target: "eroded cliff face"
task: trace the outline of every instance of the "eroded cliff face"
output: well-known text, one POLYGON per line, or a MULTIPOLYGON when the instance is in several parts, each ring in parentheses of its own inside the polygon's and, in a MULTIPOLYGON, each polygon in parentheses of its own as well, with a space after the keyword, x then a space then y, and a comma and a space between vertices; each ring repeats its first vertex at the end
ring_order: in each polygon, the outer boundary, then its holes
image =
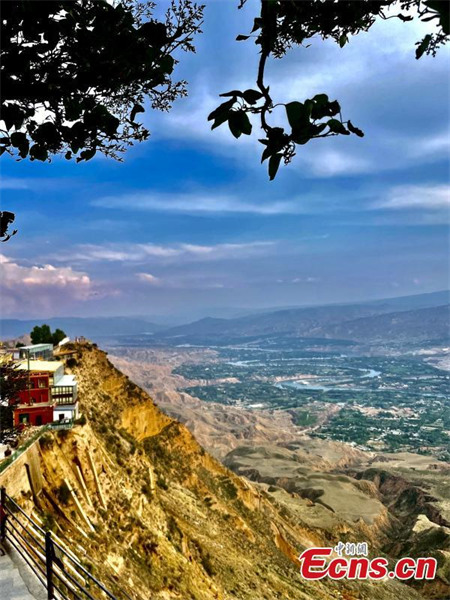
POLYGON ((267 600, 322 599, 411 599, 421 597, 407 586, 391 581, 375 584, 327 581, 307 582, 300 577, 296 558, 304 548, 315 545, 331 545, 352 531, 343 521, 335 530, 310 524, 288 503, 234 474, 203 450, 186 427, 162 413, 150 397, 110 364, 105 353, 89 344, 74 347, 75 355, 69 364, 78 378, 81 409, 88 421, 71 430, 49 433, 42 437, 38 449, 42 489, 34 499, 25 479, 14 491, 16 499, 45 524, 52 526, 86 565, 111 588, 120 585, 134 599, 229 599, 267 600))

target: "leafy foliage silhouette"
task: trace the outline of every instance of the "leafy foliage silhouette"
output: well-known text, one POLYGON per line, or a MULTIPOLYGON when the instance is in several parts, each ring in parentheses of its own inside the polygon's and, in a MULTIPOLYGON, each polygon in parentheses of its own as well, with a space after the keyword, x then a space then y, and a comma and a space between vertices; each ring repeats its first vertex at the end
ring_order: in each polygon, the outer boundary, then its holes
MULTIPOLYGON (((63 154, 67 160, 88 161, 98 153, 120 160, 122 154, 129 146, 147 139, 150 134, 147 128, 136 120, 137 115, 144 112, 146 99, 152 108, 167 111, 175 99, 187 93, 187 82, 171 78, 176 61, 174 54, 177 50, 194 51, 193 36, 200 31, 203 8, 190 0, 172 0, 163 21, 154 17, 155 3, 150 1, 126 0, 113 4, 104 0, 10 0, 2 3, 1 86, 1 104, 0 155, 7 153, 18 160, 49 161, 52 156, 63 154)), ((0 241, 7 241, 17 232, 8 233, 8 226, 16 219, 12 212, 2 212, 0 241)))
MULTIPOLYGON (((260 56, 256 78, 256 89, 234 90, 220 95, 228 99, 214 110, 208 117, 214 129, 226 123, 234 137, 252 134, 252 126, 249 115, 258 116, 263 137, 258 140, 264 147, 260 162, 268 161, 269 180, 274 180, 282 159, 287 165, 296 154, 297 146, 306 144, 314 139, 342 135, 363 137, 364 133, 349 120, 343 119, 339 102, 322 93, 308 99, 286 103, 279 102, 275 103, 265 79, 266 64, 270 57, 281 59, 290 48, 296 45, 304 46, 311 38, 332 39, 342 48, 348 43, 350 36, 369 30, 377 19, 397 18, 405 22, 415 19, 437 22, 437 32, 427 35, 417 44, 416 55, 417 60, 425 53, 435 55, 438 47, 448 41, 450 32, 449 2, 442 1, 402 0, 363 1, 345 0, 261 0, 261 14, 254 19, 253 28, 249 35, 238 35, 237 42, 252 39, 260 48, 260 56), (287 127, 272 126, 269 121, 270 115, 279 107, 284 107, 287 127), (399 7, 400 13, 388 17, 385 11, 399 7), (414 18, 408 11, 416 10, 414 18)), ((240 9, 248 0, 241 0, 240 9)))
POLYGON ((17 158, 44 161, 62 152, 67 160, 75 158, 77 162, 91 160, 98 152, 118 159, 128 146, 148 138, 149 132, 143 124, 136 122, 137 114, 145 112, 144 103, 147 98, 152 108, 167 111, 175 99, 186 94, 186 81, 173 81, 172 75, 176 60, 173 55, 177 49, 193 51, 193 35, 199 30, 203 9, 189 0, 173 0, 163 22, 153 17, 155 3, 126 0, 114 5, 103 0, 13 1, 2 3, 1 83, 2 87, 1 117, 5 125, 0 142, 0 154, 6 152, 17 158))

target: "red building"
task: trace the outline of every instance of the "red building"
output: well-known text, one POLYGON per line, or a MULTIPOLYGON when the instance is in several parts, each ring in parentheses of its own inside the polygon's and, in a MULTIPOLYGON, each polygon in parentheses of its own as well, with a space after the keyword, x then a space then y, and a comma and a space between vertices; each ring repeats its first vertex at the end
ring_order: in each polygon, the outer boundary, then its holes
POLYGON ((55 403, 52 399, 50 389, 49 372, 29 372, 28 377, 27 388, 19 392, 19 401, 14 403, 14 426, 22 425, 44 425, 53 421, 53 414, 55 403))

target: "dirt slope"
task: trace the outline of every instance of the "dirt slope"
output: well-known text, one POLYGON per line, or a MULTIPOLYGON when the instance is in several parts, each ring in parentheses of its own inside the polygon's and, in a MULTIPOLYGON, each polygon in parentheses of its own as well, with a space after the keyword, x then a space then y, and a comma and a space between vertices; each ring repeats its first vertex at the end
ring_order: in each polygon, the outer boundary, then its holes
POLYGON ((120 583, 132 598, 150 599, 211 600, 216 599, 271 600, 336 599, 387 600, 420 598, 407 586, 388 581, 377 584, 323 581, 311 583, 301 580, 295 558, 306 546, 331 544, 339 541, 328 532, 310 526, 285 505, 281 506, 274 497, 234 474, 205 452, 185 426, 162 413, 149 396, 113 367, 104 353, 88 344, 73 348, 77 354, 69 361, 79 380, 80 404, 88 422, 69 431, 47 434, 41 439, 40 452, 43 487, 35 505, 30 493, 17 494, 17 499, 30 511, 57 530, 97 576, 113 587, 120 583))

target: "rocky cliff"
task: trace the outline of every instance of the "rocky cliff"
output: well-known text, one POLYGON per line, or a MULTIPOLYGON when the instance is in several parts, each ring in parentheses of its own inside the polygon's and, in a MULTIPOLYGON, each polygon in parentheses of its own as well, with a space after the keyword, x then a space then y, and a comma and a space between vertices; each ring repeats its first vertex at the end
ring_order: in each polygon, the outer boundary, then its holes
MULTIPOLYGON (((407 586, 392 581, 370 584, 362 582, 305 581, 300 578, 296 557, 306 546, 335 544, 339 539, 329 530, 311 526, 286 502, 280 503, 274 495, 234 474, 203 450, 188 429, 160 411, 148 395, 112 366, 105 353, 88 344, 75 346, 67 364, 78 377, 80 404, 87 421, 69 430, 45 434, 40 440, 35 468, 39 470, 39 489, 32 490, 25 479, 9 469, 2 483, 14 485, 14 496, 28 511, 57 533, 95 575, 114 589, 123 588, 132 599, 243 599, 254 600, 347 599, 388 600, 401 596, 405 600, 421 597, 407 586)), ((342 528, 343 539, 348 529, 342 528)))

